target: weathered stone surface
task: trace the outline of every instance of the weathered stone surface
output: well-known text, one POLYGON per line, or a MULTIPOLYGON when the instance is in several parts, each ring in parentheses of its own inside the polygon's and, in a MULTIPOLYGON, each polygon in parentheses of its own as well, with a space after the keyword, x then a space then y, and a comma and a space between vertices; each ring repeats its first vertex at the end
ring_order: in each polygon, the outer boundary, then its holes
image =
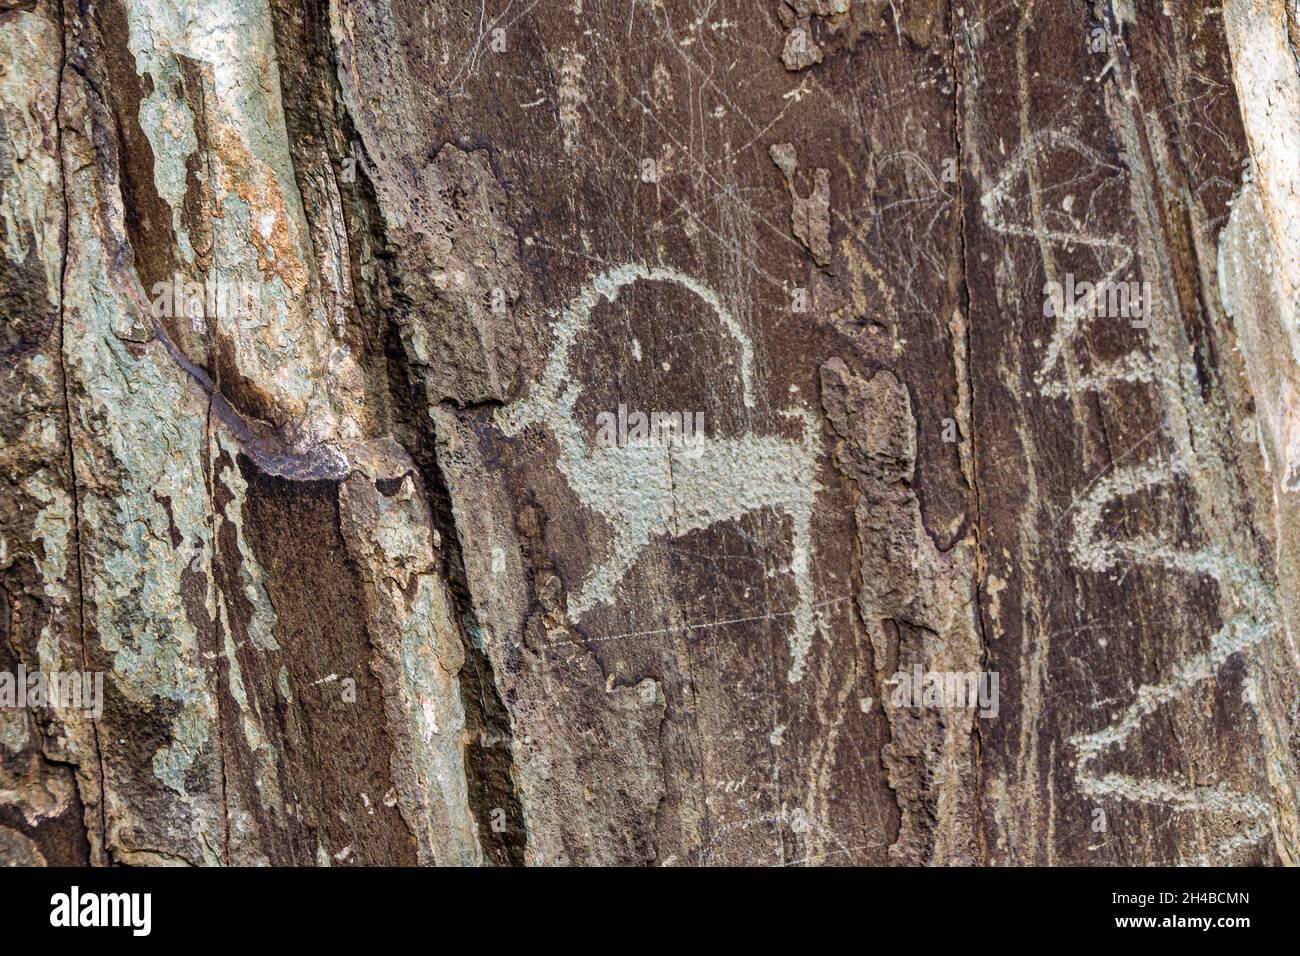
POLYGON ((1300 76, 1294 3, 804 1, 500 5, 477 11, 435 0, 29 0, 0 8, 0 673, 102 673, 102 706, 0 706, 0 862, 11 864, 937 864, 1294 863, 1300 851, 1297 616, 1300 612, 1300 76), (978 677, 993 700, 956 707, 899 694, 913 673, 978 677), (1047 308, 1053 285, 1140 288, 1137 316, 1082 308, 1047 308), (641 415, 676 418, 671 439, 637 433, 641 415))

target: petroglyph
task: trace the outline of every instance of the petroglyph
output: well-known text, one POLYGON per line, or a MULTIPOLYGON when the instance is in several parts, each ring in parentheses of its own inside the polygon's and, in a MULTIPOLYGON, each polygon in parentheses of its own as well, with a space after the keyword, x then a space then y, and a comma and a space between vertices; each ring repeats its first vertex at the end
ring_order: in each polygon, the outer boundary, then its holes
MULTIPOLYGON (((1016 200, 1021 198, 1015 188, 1031 163, 1036 163, 1053 152, 1072 151, 1097 173, 1120 173, 1123 169, 1109 162, 1100 152, 1061 130, 1043 130, 1032 135, 1018 150, 999 179, 982 196, 983 215, 991 228, 1005 235, 1034 239, 1039 245, 1067 248, 1078 246, 1093 250, 1102 276, 1079 302, 1068 304, 1055 326, 1036 380, 1044 396, 1056 397, 1078 390, 1099 390, 1112 381, 1151 382, 1154 370, 1146 356, 1135 352, 1113 362, 1095 362, 1090 373, 1081 373, 1073 347, 1076 336, 1086 331, 1101 310, 1099 298, 1135 261, 1132 244, 1119 235, 1097 234, 1079 222, 1071 207, 1052 211, 1067 222, 1061 225, 1048 224, 1038 195, 1031 198, 1031 222, 1025 222, 1015 211, 1016 200), (1058 365, 1063 373, 1057 377, 1058 365)), ((1060 282, 1050 255, 1043 253, 1047 285, 1060 282)))
POLYGON ((1118 774, 1097 774, 1090 765, 1104 753, 1123 744, 1139 728, 1144 718, 1217 674, 1219 667, 1233 655, 1245 651, 1276 633, 1278 610, 1273 596, 1256 569, 1213 548, 1187 550, 1153 537, 1114 541, 1100 528, 1105 507, 1140 491, 1187 476, 1187 465, 1177 462, 1166 464, 1148 464, 1118 469, 1097 484, 1075 509, 1074 528, 1069 550, 1077 566, 1100 574, 1127 563, 1150 564, 1214 578, 1240 613, 1210 638, 1210 649, 1176 663, 1164 681, 1140 687, 1129 705, 1101 731, 1075 736, 1071 741, 1080 754, 1075 773, 1082 791, 1096 797, 1106 796, 1165 805, 1176 810, 1234 811, 1252 817, 1267 817, 1268 809, 1260 798, 1219 787, 1196 787, 1118 774))
POLYGON ((506 436, 516 436, 527 426, 538 423, 552 433, 560 450, 557 465, 582 503, 614 525, 616 535, 606 558, 595 566, 567 604, 568 614, 575 622, 596 605, 613 603, 615 587, 649 545, 658 540, 675 538, 765 508, 782 509, 793 522, 792 552, 788 565, 798 595, 789 642, 791 657, 788 680, 801 681, 815 630, 821 624, 813 608, 811 521, 817 492, 818 423, 812 414, 798 406, 777 413, 799 424, 801 440, 749 432, 735 438, 710 436, 686 450, 648 444, 594 448, 573 410, 580 392, 569 357, 577 335, 589 326, 593 310, 600 301, 614 302, 622 290, 636 281, 671 282, 686 288, 707 305, 739 347, 743 405, 753 409, 752 344, 714 290, 675 269, 634 264, 618 265, 597 276, 561 312, 553 328, 555 339, 541 377, 526 398, 496 413, 496 422, 506 436))
MULTIPOLYGON (((1210 639, 1208 649, 1177 661, 1159 682, 1143 684, 1103 729, 1069 738, 1078 755, 1073 770, 1080 791, 1096 799, 1115 799, 1162 806, 1176 812, 1204 812, 1253 821, 1219 848, 1226 854, 1258 841, 1268 832, 1269 805, 1258 796, 1211 784, 1192 784, 1097 770, 1095 762, 1125 746, 1150 715, 1216 677, 1223 663, 1277 634, 1280 618, 1275 594, 1251 559, 1210 546, 1195 549, 1158 535, 1117 538, 1103 525, 1106 510, 1132 496, 1163 486, 1196 487, 1197 467, 1185 426, 1180 430, 1167 401, 1157 403, 1162 415, 1157 430, 1172 442, 1175 453, 1130 466, 1112 467, 1075 500, 1070 510, 1073 529, 1067 547, 1076 568, 1099 575, 1134 565, 1168 569, 1216 582, 1226 622, 1210 639)), ((1050 130, 1032 134, 981 200, 987 225, 1002 234, 1033 239, 1040 247, 1048 283, 1057 281, 1051 249, 1080 246, 1094 249, 1105 276, 1098 289, 1119 277, 1135 258, 1132 244, 1115 235, 1099 234, 1075 223, 1064 228, 1046 223, 1041 194, 1030 197, 1031 223, 1016 219, 1011 212, 1017 197, 1012 188, 1028 165, 1050 158, 1054 151, 1073 150, 1093 168, 1121 171, 1095 150, 1065 132, 1050 130)), ((1180 362, 1173 351, 1154 347, 1152 356, 1136 350, 1111 362, 1094 362, 1089 373, 1080 374, 1075 348, 1087 333, 1096 304, 1091 298, 1058 316, 1035 378, 1044 396, 1065 396, 1084 391, 1103 392, 1116 383, 1179 383, 1179 401, 1192 405, 1195 374, 1180 362)), ((1158 300, 1144 304, 1162 320, 1169 310, 1158 300)))
POLYGON ((1295 703, 1300 699, 1300 380, 1297 21, 1294 0, 1105 5, 878 0, 456 4, 438 0, 9 1, 0 20, 0 671, 103 672, 102 713, 0 711, 0 865, 759 864, 977 865, 1295 863, 1300 857, 1295 703), (998 679, 998 715, 893 692, 917 672, 998 679))

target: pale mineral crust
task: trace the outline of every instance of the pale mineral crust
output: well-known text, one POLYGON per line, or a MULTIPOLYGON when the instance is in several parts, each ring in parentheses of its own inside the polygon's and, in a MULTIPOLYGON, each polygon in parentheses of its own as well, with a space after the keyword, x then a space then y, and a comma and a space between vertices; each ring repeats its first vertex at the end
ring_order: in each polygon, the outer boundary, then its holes
POLYGON ((710 864, 1292 864, 1300 854, 1300 15, 1293 0, 1022 0, 571 1, 473 4, 416 0, 0 0, 0 674, 102 674, 102 707, 0 705, 0 863, 13 865, 710 864), (900 701, 899 674, 993 674, 995 707, 900 701), (1047 308, 1050 289, 1080 284, 1141 289, 1134 316, 1047 308), (625 441, 629 414, 701 422, 693 441, 625 441))

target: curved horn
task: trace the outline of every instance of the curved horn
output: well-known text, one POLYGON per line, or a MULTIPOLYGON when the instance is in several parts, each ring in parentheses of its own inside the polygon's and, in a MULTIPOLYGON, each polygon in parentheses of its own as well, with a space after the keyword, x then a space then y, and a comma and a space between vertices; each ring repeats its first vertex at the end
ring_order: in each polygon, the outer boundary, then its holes
POLYGON ((740 347, 742 390, 745 407, 754 407, 752 380, 753 349, 749 338, 712 288, 672 267, 628 263, 615 266, 598 275, 572 299, 559 315, 553 327, 554 341, 542 376, 526 398, 497 413, 496 422, 508 436, 541 417, 541 407, 547 404, 573 405, 574 393, 568 389, 570 373, 569 362, 570 351, 579 332, 588 327, 593 309, 603 300, 613 303, 623 288, 640 279, 673 282, 685 287, 712 308, 724 328, 740 347))

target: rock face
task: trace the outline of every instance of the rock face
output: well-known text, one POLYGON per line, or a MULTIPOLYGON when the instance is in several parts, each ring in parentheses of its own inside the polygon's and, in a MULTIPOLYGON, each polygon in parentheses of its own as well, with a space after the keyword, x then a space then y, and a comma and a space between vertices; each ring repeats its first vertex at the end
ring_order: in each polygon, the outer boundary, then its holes
POLYGON ((1300 65, 1298 11, 1287 0, 895 3, 879 0, 490 4, 480 13, 444 0, 2 0, 0 36, 0 862, 15 864, 1278 864, 1300 859, 1300 65), (85 677, 81 698, 24 699, 31 675, 85 677))

